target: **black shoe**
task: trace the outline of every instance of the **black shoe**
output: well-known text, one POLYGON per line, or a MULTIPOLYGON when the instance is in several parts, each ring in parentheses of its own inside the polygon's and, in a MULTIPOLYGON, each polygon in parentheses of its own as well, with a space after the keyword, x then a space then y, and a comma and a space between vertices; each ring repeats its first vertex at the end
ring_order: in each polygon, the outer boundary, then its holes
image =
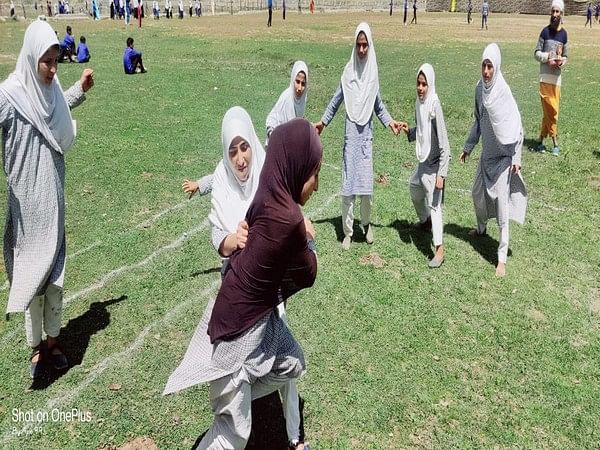
POLYGON ((68 361, 66 357, 59 347, 55 345, 55 346, 48 350, 48 356, 55 370, 63 370, 69 367, 68 361))

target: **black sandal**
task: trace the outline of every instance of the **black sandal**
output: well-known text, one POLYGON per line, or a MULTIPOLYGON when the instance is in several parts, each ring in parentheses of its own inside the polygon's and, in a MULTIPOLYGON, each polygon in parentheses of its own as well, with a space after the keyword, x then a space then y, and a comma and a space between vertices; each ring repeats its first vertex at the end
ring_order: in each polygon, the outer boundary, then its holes
POLYGON ((66 357, 58 345, 54 345, 52 348, 48 348, 48 355, 52 363, 52 366, 57 370, 63 370, 69 367, 68 361, 66 357), (56 351, 59 353, 54 353, 56 351))

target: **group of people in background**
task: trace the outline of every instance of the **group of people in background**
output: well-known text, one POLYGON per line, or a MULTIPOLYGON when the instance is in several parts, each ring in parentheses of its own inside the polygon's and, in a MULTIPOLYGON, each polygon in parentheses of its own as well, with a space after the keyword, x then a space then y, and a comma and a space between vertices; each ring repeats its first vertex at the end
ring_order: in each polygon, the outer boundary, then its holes
MULTIPOLYGON (((214 249, 222 259, 222 284, 216 299, 209 302, 179 367, 169 376, 164 395, 207 382, 215 421, 196 448, 203 449, 243 449, 248 441, 252 422, 250 401, 278 390, 282 393, 290 449, 308 449, 300 430, 300 415, 296 379, 306 371, 303 350, 291 332, 286 319, 285 301, 315 282, 317 271, 315 228, 301 210, 318 188, 323 148, 319 137, 343 104, 345 111, 341 190, 342 249, 349 250, 354 236, 354 201, 360 199, 360 229, 369 245, 375 240, 371 217, 373 205, 373 115, 396 136, 403 132, 414 145, 417 165, 409 180, 409 192, 417 217, 414 228, 432 232, 435 252, 428 265, 436 269, 444 263, 443 226, 444 193, 450 165, 450 145, 433 65, 425 62, 415 71, 415 126, 393 119, 380 96, 378 64, 370 25, 361 22, 355 30, 350 58, 342 70, 339 84, 318 123, 311 124, 305 117, 310 68, 301 60, 294 63, 289 82, 265 120, 266 138, 264 147, 248 113, 241 107, 232 107, 223 116, 221 134, 222 158, 214 172, 195 182, 185 180, 182 187, 187 194, 211 193, 210 219, 214 249)), ((50 24, 38 19, 28 26, 14 72, 0 86, 0 126, 2 130, 8 200, 4 253, 6 271, 10 285, 7 313, 24 312, 27 341, 31 348, 30 369, 32 379, 43 376, 45 364, 62 371, 69 364, 58 342, 61 327, 66 250, 65 241, 64 154, 74 143, 76 133, 70 110, 82 102, 94 82, 92 69, 83 70, 80 80, 64 93, 56 75, 58 58, 75 44, 70 26, 61 46, 50 24)), ((473 122, 459 158, 465 164, 481 139, 481 154, 472 188, 476 225, 469 234, 475 239, 487 234, 487 222, 495 217, 499 228, 496 276, 505 276, 509 242, 509 220, 524 223, 528 194, 520 171, 524 133, 519 107, 502 73, 501 49, 494 43, 485 47, 480 62, 481 77, 475 88, 473 122)), ((544 151, 544 138, 552 138, 552 153, 558 156, 557 130, 562 66, 566 65, 568 52, 567 34, 561 24, 564 1, 552 0, 550 24, 542 30, 534 54, 540 65, 540 94, 543 116, 537 150, 544 151)), ((141 55, 128 37, 123 59, 126 73, 146 72, 141 55)))
POLYGON ((595 8, 593 7, 591 2, 587 5, 586 12, 586 22, 584 26, 585 28, 589 24, 590 29, 592 26, 592 16, 594 16, 596 23, 599 23, 600 17, 600 2, 596 4, 595 8))
POLYGON ((79 43, 76 48, 75 44, 75 40, 73 36, 71 26, 67 26, 65 35, 62 42, 59 46, 58 62, 64 62, 66 61, 71 62, 86 63, 90 61, 91 56, 87 45, 85 36, 80 36, 79 43))

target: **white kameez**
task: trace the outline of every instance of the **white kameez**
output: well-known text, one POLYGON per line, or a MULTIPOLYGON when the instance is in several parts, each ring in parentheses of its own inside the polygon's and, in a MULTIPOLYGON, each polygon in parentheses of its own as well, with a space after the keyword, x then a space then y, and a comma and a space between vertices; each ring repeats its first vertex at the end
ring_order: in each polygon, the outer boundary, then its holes
POLYGON ((417 72, 417 77, 421 72, 425 75, 428 85, 427 97, 422 102, 417 98, 415 105, 417 126, 409 131, 408 137, 409 141, 416 141, 416 155, 419 163, 412 175, 409 182, 411 198, 421 224, 431 217, 433 240, 434 247, 440 246, 443 242, 443 226, 442 207, 443 191, 435 188, 437 175, 446 178, 448 170, 450 155, 449 143, 442 109, 435 88, 435 74, 431 65, 423 64, 417 72))
POLYGON ((475 111, 475 121, 465 144, 464 151, 469 155, 481 137, 482 143, 482 153, 472 190, 473 201, 477 220, 479 233, 485 232, 487 221, 496 217, 500 232, 500 242, 498 250, 498 261, 506 264, 509 238, 509 219, 521 224, 525 221, 527 202, 527 189, 520 173, 516 175, 511 173, 511 165, 521 165, 521 159, 523 139, 522 134, 517 142, 511 144, 503 145, 497 140, 486 109, 482 104, 482 88, 480 82, 476 88, 475 111))
MULTIPOLYGON (((37 64, 42 55, 53 45, 59 45, 52 27, 44 21, 34 21, 27 29, 15 71, 0 86, 0 126, 3 138, 4 164, 8 195, 4 247, 5 266, 10 285, 7 313, 26 311, 35 296, 44 295, 49 286, 63 287, 66 254, 64 228, 64 178, 65 172, 64 153, 72 145, 75 133, 69 109, 75 107, 86 98, 79 81, 67 91, 63 93, 56 75, 49 87, 40 83, 37 72, 37 64)), ((32 322, 41 322, 41 318, 35 317, 32 322)))

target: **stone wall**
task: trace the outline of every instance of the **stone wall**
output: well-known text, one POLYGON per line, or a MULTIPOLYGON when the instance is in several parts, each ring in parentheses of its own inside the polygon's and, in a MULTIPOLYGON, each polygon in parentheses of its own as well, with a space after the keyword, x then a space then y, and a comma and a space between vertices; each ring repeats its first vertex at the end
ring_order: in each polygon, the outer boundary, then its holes
MULTIPOLYGON (((491 12, 504 13, 543 14, 549 14, 550 11, 551 1, 547 0, 488 0, 489 6, 491 12)), ((588 0, 565 0, 565 15, 585 15, 588 0)), ((449 11, 451 0, 427 0, 426 5, 427 11, 449 11)), ((468 0, 456 0, 456 11, 461 12, 467 12, 468 0)), ((472 0, 474 16, 479 15, 481 10, 482 0, 472 0)), ((591 2, 595 4, 596 0, 591 2)))

